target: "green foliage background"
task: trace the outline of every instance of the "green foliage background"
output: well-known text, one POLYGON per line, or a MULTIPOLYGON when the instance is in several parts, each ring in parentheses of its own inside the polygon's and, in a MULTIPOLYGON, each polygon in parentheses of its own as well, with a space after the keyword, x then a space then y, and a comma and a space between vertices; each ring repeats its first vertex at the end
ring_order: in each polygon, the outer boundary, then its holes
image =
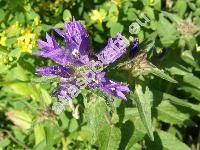
POLYGON ((199 117, 200 107, 200 68, 199 63, 200 59, 200 0, 90 0, 0 0, 0 149, 35 149, 39 150, 52 149, 87 149, 114 150, 118 149, 122 150, 141 149, 159 150, 166 149, 173 150, 200 149, 200 131, 199 127, 200 121, 199 117), (159 68, 164 70, 166 74, 161 71, 157 70, 152 74, 162 77, 159 78, 150 74, 137 78, 133 76, 128 77, 122 72, 111 66, 107 70, 110 78, 129 83, 132 91, 127 102, 121 100, 116 97, 114 102, 109 102, 105 96, 97 90, 83 90, 79 96, 73 100, 74 104, 67 108, 64 112, 57 116, 51 111, 51 104, 58 100, 50 96, 56 85, 55 83, 36 81, 38 78, 34 71, 36 67, 52 64, 49 60, 32 56, 31 53, 38 50, 36 42, 38 38, 44 39, 45 32, 51 33, 54 27, 63 27, 64 21, 71 20, 72 16, 81 21, 87 29, 91 37, 94 51, 97 52, 105 46, 108 38, 118 32, 122 32, 124 36, 131 40, 132 37, 138 36, 141 44, 147 52, 148 60, 159 68), (142 19, 142 14, 144 14, 151 20, 140 31, 137 35, 132 35, 129 31, 129 26, 138 18, 142 19), (75 119, 75 108, 78 108, 80 119, 75 119), (178 83, 172 83, 174 80, 167 75, 169 75, 174 78, 178 83))

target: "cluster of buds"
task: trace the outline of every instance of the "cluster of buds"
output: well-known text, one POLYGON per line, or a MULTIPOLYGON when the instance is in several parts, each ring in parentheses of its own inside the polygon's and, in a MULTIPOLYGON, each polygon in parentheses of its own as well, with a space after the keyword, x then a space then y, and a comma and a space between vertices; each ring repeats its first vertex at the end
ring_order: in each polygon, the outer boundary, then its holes
POLYGON ((0 54, 0 65, 6 65, 9 69, 11 67, 13 62, 14 62, 14 58, 10 56, 10 57, 6 54, 0 54))
POLYGON ((142 52, 137 54, 136 55, 133 59, 132 59, 128 61, 125 62, 125 64, 124 62, 122 66, 120 66, 120 69, 125 70, 129 70, 131 71, 131 75, 134 77, 137 77, 141 75, 148 75, 146 74, 150 73, 151 69, 151 67, 147 59, 147 57, 146 53, 142 52))
POLYGON ((182 35, 194 34, 197 30, 197 27, 190 21, 185 21, 179 25, 178 30, 182 35))

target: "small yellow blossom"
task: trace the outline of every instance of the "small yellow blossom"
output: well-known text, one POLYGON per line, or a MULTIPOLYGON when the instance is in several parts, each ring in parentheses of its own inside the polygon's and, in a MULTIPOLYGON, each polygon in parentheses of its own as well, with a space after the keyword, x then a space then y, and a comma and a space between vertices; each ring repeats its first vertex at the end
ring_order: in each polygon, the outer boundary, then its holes
POLYGON ((26 43, 24 37, 19 37, 17 40, 18 47, 19 47, 22 52, 32 53, 32 49, 31 51, 32 47, 32 44, 26 43))
POLYGON ((91 20, 101 23, 102 23, 102 22, 105 18, 106 17, 106 13, 105 10, 101 9, 99 11, 97 10, 91 10, 93 11, 89 13, 89 14, 91 18, 91 20))
POLYGON ((3 60, 3 64, 8 64, 9 60, 8 61, 8 57, 4 57, 3 60))
POLYGON ((36 26, 40 24, 41 22, 39 18, 40 17, 35 17, 34 20, 33 25, 36 26))
POLYGON ((32 49, 36 44, 36 35, 30 32, 29 30, 25 29, 22 31, 22 37, 21 35, 18 39, 17 37, 17 44, 21 51, 23 52, 32 53, 32 49))
POLYGON ((1 34, 0 32, 0 45, 5 46, 6 46, 6 39, 7 39, 5 31, 4 30, 1 34))
POLYGON ((7 37, 0 37, 0 45, 5 46, 6 46, 6 41, 7 37))

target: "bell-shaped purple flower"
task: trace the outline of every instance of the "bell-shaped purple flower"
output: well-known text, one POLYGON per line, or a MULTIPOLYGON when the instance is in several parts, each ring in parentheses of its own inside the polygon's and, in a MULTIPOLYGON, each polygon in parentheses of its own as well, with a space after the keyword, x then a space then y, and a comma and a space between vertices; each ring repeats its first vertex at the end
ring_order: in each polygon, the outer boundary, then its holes
POLYGON ((130 90, 128 86, 122 83, 111 81, 113 80, 108 80, 104 83, 103 84, 102 88, 101 86, 102 91, 106 93, 110 96, 112 96, 110 97, 114 96, 118 97, 124 100, 128 100, 127 99, 123 92, 130 92, 130 90))
POLYGON ((79 65, 83 64, 87 64, 89 61, 88 55, 89 55, 91 50, 89 49, 91 48, 89 35, 84 27, 79 21, 75 21, 75 19, 72 20, 74 21, 71 21, 65 22, 65 28, 64 30, 56 29, 55 30, 60 36, 64 38, 66 45, 66 50, 70 51, 70 56, 73 62, 72 63, 79 65))
POLYGON ((86 30, 82 24, 78 21, 74 21, 76 20, 74 18, 73 21, 69 21, 65 22, 65 28, 64 30, 56 29, 55 30, 58 34, 64 38, 67 45, 66 44, 66 48, 72 51, 75 49, 79 50, 79 51, 81 55, 85 55, 89 53, 90 47, 90 39, 88 34, 86 30))
POLYGON ((34 55, 52 59, 52 60, 61 65, 65 65, 70 63, 71 62, 71 58, 69 57, 70 55, 69 51, 67 51, 59 46, 59 45, 56 41, 54 35, 50 36, 47 34, 46 33, 46 38, 47 42, 41 41, 43 40, 38 40, 38 44, 41 50, 42 51, 34 52, 33 55, 34 55))
POLYGON ((72 98, 78 94, 82 84, 90 88, 100 88, 104 92, 110 96, 116 96, 122 99, 126 100, 124 93, 130 91, 127 85, 109 80, 105 76, 106 73, 102 71, 96 71, 92 69, 86 72, 84 79, 87 81, 80 83, 81 74, 80 71, 82 66, 83 70, 86 68, 90 68, 91 63, 96 67, 99 67, 97 62, 101 61, 104 64, 101 66, 112 63, 124 54, 128 45, 126 40, 122 36, 119 32, 114 38, 110 38, 105 48, 101 50, 99 54, 95 55, 99 60, 99 61, 91 56, 91 48, 89 36, 85 28, 80 22, 73 19, 73 21, 65 22, 65 30, 55 29, 55 31, 65 40, 65 48, 61 48, 61 46, 56 42, 54 35, 50 36, 46 33, 46 42, 38 39, 38 44, 41 50, 41 51, 34 53, 35 55, 44 57, 49 58, 60 65, 54 66, 48 66, 37 68, 36 71, 39 75, 46 76, 51 76, 55 75, 60 77, 60 85, 57 89, 52 95, 62 99, 68 99, 72 98))
POLYGON ((89 63, 89 58, 88 56, 90 52, 90 41, 89 36, 86 30, 80 22, 78 21, 73 20, 72 22, 66 22, 65 25, 65 30, 55 29, 55 30, 58 34, 64 38, 66 47, 62 49, 56 41, 54 36, 49 36, 47 33, 46 36, 47 42, 41 41, 43 40, 38 40, 38 44, 41 50, 41 51, 32 54, 44 57, 49 58, 53 60, 57 63, 61 65, 63 65, 74 64, 79 66, 85 64, 89 63))
POLYGON ((125 38, 119 33, 113 38, 110 38, 108 41, 108 43, 105 48, 104 48, 96 55, 100 61, 101 60, 105 65, 107 65, 114 62, 115 61, 124 54, 128 45, 127 46, 127 42, 125 38))

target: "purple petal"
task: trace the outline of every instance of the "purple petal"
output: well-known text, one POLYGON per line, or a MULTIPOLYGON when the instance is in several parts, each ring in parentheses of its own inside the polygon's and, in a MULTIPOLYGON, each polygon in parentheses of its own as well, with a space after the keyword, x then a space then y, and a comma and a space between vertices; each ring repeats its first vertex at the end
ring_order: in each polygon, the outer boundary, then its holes
POLYGON ((41 41, 43 40, 38 40, 38 44, 41 49, 41 51, 35 52, 34 51, 33 55, 40 56, 47 58, 49 58, 62 65, 66 65, 70 63, 71 63, 72 59, 70 55, 70 52, 61 48, 60 47, 58 43, 56 41, 54 36, 49 36, 47 33, 46 36, 47 42, 41 41))
POLYGON ((120 91, 117 90, 116 93, 117 96, 124 100, 128 100, 127 99, 124 94, 120 91))
POLYGON ((89 35, 83 25, 78 21, 75 21, 73 18, 73 21, 71 21, 65 22, 65 30, 55 29, 56 32, 65 39, 66 45, 66 49, 73 51, 75 49, 79 50, 79 51, 81 55, 85 55, 89 53, 90 51, 90 42, 89 35))
POLYGON ((124 100, 127 100, 123 92, 128 92, 130 91, 128 87, 128 86, 125 85, 121 83, 112 81, 113 80, 107 80, 104 84, 103 82, 103 86, 100 87, 103 91, 104 92, 108 94, 110 96, 115 96, 120 98, 124 100))
POLYGON ((119 34, 116 34, 114 38, 110 38, 108 41, 108 43, 104 49, 98 54, 96 55, 100 61, 101 60, 105 65, 112 63, 117 59, 122 56, 125 52, 128 45, 127 45, 126 41, 122 36, 122 35, 118 33, 119 34))

